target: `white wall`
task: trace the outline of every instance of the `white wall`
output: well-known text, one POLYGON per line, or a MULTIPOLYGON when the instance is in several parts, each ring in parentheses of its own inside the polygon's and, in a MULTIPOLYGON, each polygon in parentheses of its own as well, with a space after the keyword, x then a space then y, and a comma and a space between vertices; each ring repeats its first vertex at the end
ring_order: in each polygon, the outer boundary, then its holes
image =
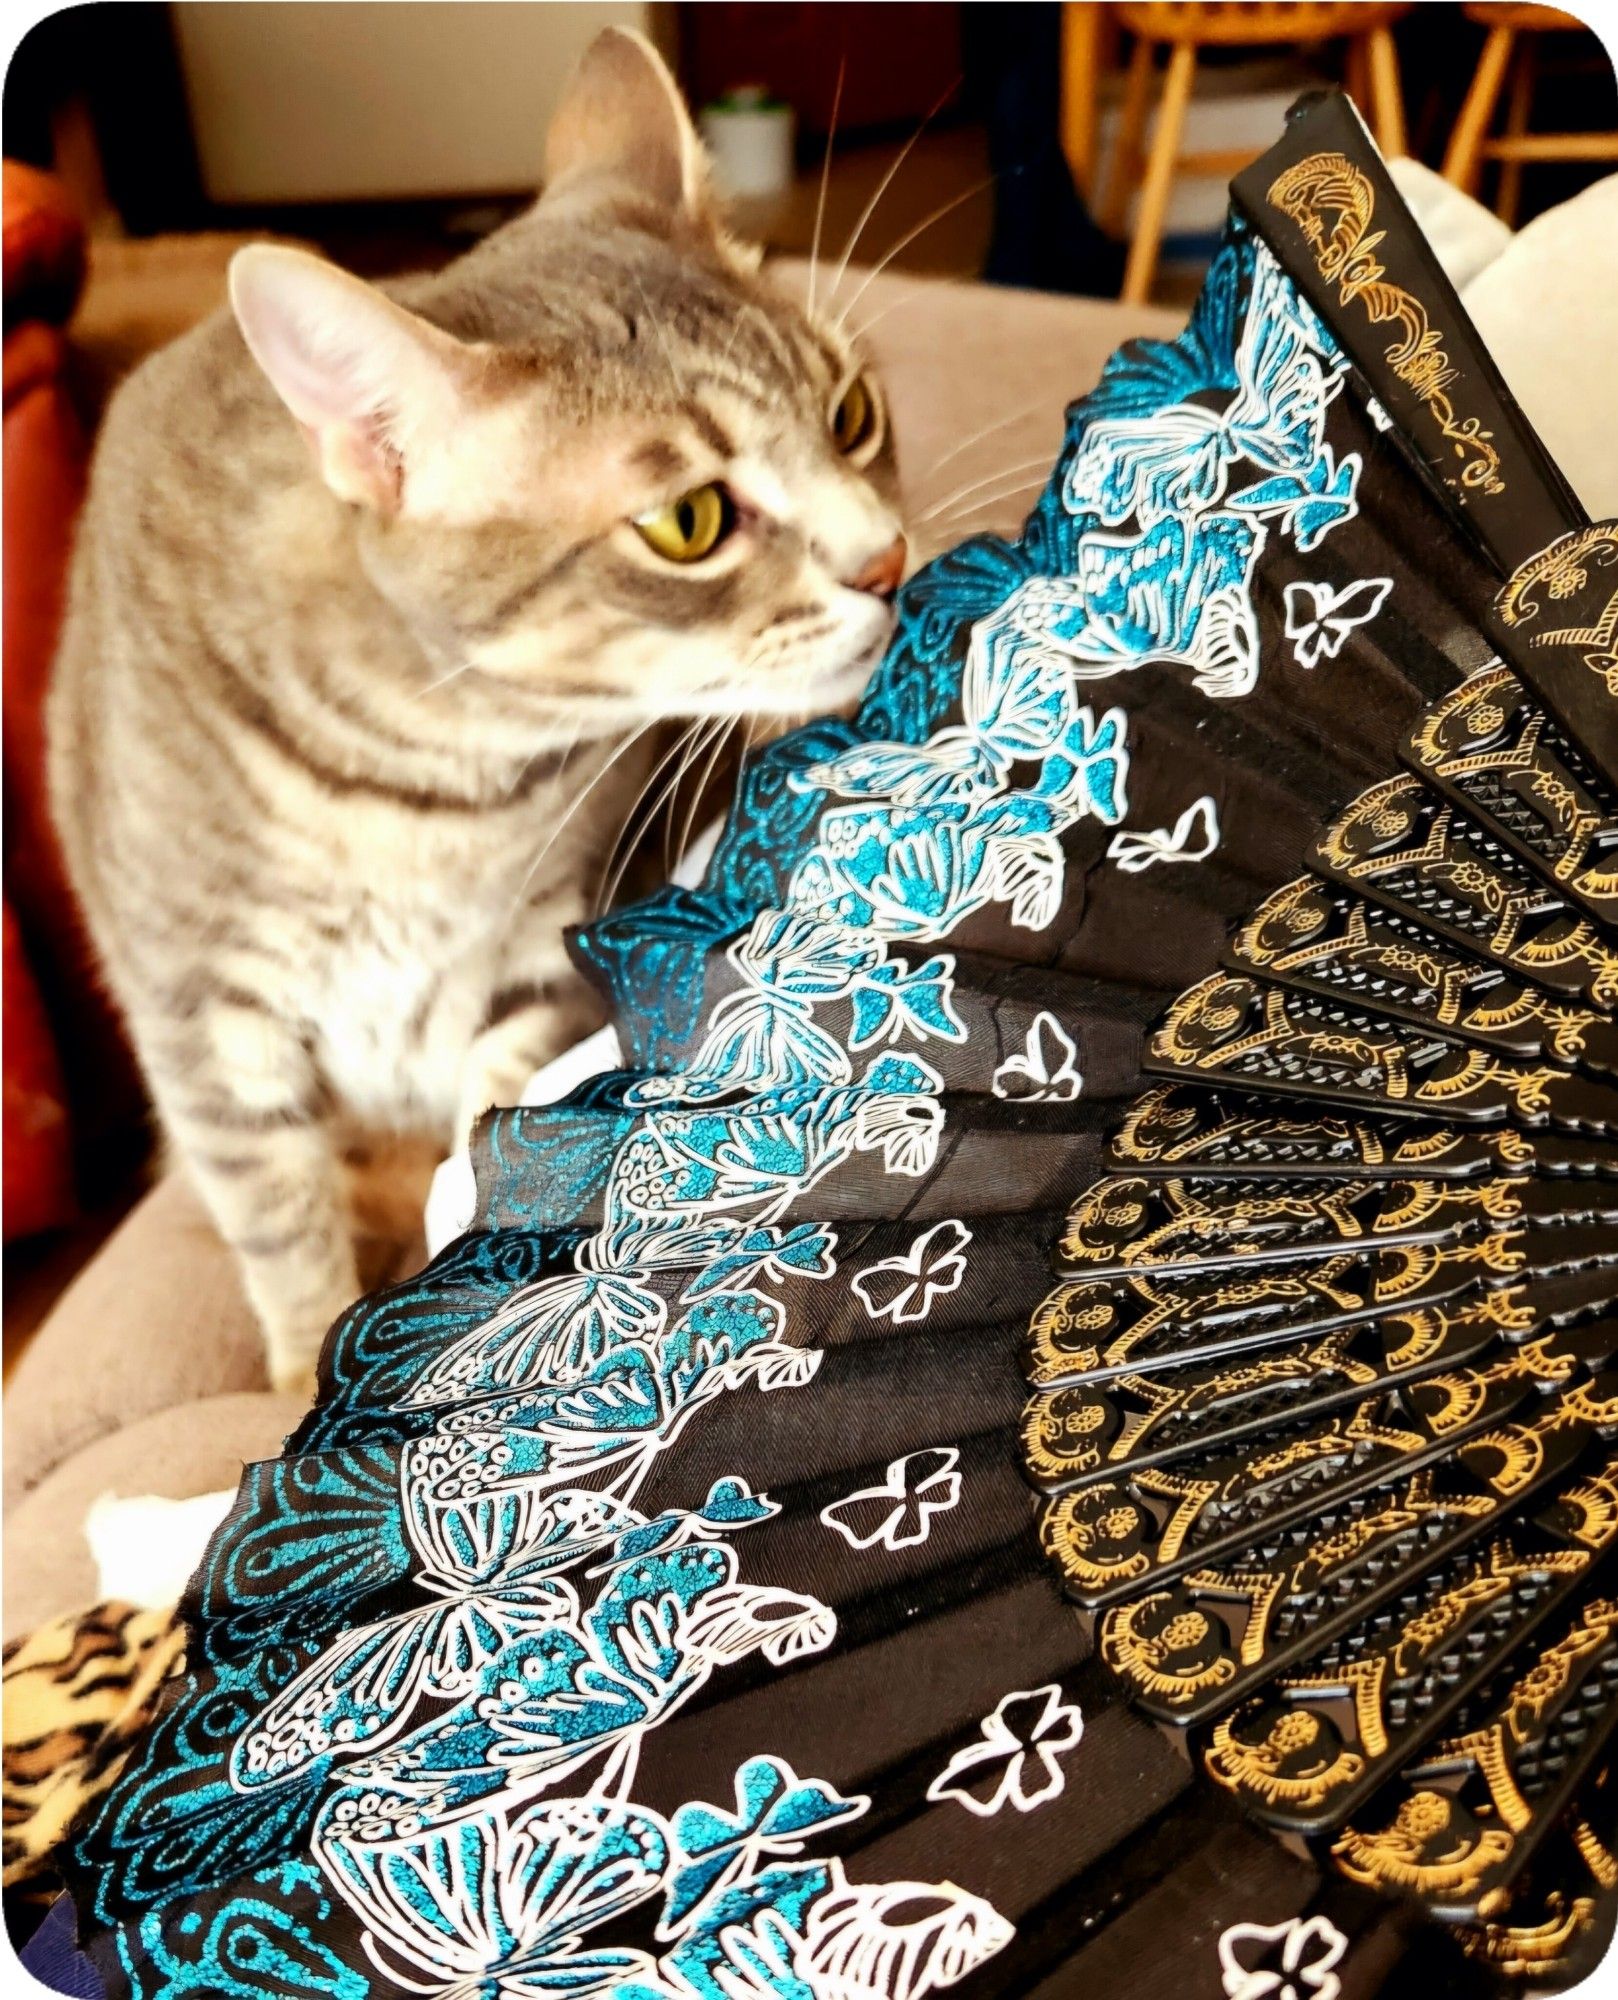
POLYGON ((607 23, 645 27, 649 8, 632 4, 523 4, 523 0, 282 0, 281 4, 184 0, 172 7, 207 192, 216 201, 246 203, 521 192, 537 184, 545 125, 575 60, 593 35, 607 23))

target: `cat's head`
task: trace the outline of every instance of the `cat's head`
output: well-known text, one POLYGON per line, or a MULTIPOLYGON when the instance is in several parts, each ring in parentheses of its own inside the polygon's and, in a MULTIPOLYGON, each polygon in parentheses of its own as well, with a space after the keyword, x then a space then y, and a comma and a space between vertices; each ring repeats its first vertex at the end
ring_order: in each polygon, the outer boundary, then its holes
POLYGON ((545 196, 446 272, 409 290, 410 308, 306 253, 263 247, 241 252, 232 267, 232 302, 251 351, 309 439, 325 483, 352 509, 364 568, 417 634, 436 674, 462 669, 499 683, 522 709, 578 716, 585 731, 663 715, 785 714, 847 702, 858 691, 885 645, 904 554, 885 401, 845 332, 780 295, 721 226, 709 195, 701 146, 668 72, 640 38, 610 29, 594 43, 550 129, 545 196))

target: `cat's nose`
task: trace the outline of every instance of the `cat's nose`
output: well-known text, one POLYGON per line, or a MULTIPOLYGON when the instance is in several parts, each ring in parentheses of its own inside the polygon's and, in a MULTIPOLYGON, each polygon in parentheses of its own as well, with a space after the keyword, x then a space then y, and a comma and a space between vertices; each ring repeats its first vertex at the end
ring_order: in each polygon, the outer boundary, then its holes
POLYGON ((907 541, 901 533, 886 549, 866 563, 857 575, 847 580, 847 587, 888 599, 895 594, 902 579, 907 552, 907 541))

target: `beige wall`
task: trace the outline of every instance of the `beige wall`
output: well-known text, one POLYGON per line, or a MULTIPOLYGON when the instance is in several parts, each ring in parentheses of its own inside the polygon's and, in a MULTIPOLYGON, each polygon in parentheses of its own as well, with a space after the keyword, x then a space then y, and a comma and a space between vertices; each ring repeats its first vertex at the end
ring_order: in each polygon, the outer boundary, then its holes
POLYGON ((516 192, 536 184, 545 124, 574 61, 599 27, 616 22, 645 28, 654 9, 635 4, 485 4, 485 0, 284 0, 284 4, 184 0, 172 8, 207 191, 215 201, 245 203, 516 192))

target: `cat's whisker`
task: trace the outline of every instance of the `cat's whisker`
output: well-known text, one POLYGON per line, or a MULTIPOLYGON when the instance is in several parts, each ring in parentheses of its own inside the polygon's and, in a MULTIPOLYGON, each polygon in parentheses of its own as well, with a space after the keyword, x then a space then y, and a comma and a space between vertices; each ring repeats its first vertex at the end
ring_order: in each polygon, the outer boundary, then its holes
POLYGON ((857 327, 849 329, 848 337, 855 342, 863 341, 873 327, 879 324, 893 312, 928 298, 932 284, 970 279, 975 275, 975 267, 969 265, 947 273, 931 274, 916 283, 911 291, 883 306, 857 327))
MULTIPOLYGON (((555 776, 558 781, 564 776, 579 745, 587 713, 581 708, 573 711, 574 725, 558 763, 555 776)), ((536 761, 542 756, 550 753, 555 745, 540 743, 518 768, 507 787, 508 797, 518 789, 536 761)))
POLYGON ((699 757, 715 726, 712 717, 697 718, 690 726, 685 739, 685 753, 667 793, 664 830, 664 861, 665 873, 671 872, 677 860, 676 829, 680 788, 699 757))
POLYGON ((979 496, 946 513, 931 525, 931 533, 958 534, 959 530, 954 524, 974 514, 1024 493, 1036 493, 1045 482, 1043 476, 1036 476, 979 496))
POLYGON ((968 436, 939 457, 920 477, 923 482, 934 477, 946 465, 974 447, 1033 414, 1044 405, 1047 399, 1041 396, 1012 413, 968 436))
POLYGON ((580 791, 554 827, 525 872, 508 912, 508 920, 521 906, 529 884, 560 836, 608 773, 630 749, 656 726, 659 718, 652 717, 640 724, 615 747, 596 772, 580 791))
POLYGON ((1030 478, 1022 478, 1010 486, 996 486, 993 493, 981 494, 942 515, 932 526, 941 528, 954 520, 961 520, 972 514, 979 514, 988 506, 998 506, 1002 500, 1014 500, 1018 494, 1032 494, 1044 486, 1044 479, 1037 475, 1030 478))
POLYGON ((658 760, 658 766, 642 791, 642 800, 646 800, 652 791, 652 785, 671 764, 676 764, 676 770, 658 784, 658 791, 646 807, 646 827, 662 812, 662 863, 665 875, 672 864, 672 849, 674 837, 670 815, 684 765, 678 761, 683 752, 690 750, 690 743, 700 723, 697 717, 683 724, 671 745, 658 760))
POLYGON ((473 668, 475 663, 469 659, 458 664, 448 672, 430 681, 406 696, 407 701, 413 703, 446 686, 473 668))
POLYGON ((812 317, 815 310, 818 262, 829 183, 829 175, 834 139, 846 74, 846 55, 840 58, 828 127, 810 255, 806 295, 806 313, 812 317))
POLYGON ((688 730, 688 725, 676 733, 646 777, 639 792, 628 808, 609 848, 603 866, 603 874, 609 871, 633 829, 637 838, 651 826, 666 788, 658 782, 666 767, 677 757, 688 730))
MULTIPOLYGON (((924 116, 914 132, 889 167, 858 219, 845 246, 828 295, 828 304, 834 303, 855 249, 867 225, 884 195, 932 120, 960 87, 961 78, 957 77, 924 116)), ((839 316, 839 327, 846 317, 846 312, 839 316)))
POLYGON ((600 916, 610 909, 640 843, 666 799, 671 802, 680 777, 678 769, 672 778, 657 786, 657 777, 689 742, 693 725, 687 723, 659 759, 651 776, 627 810, 607 854, 598 887, 592 899, 593 914, 600 916))
POLYGON ((685 386, 668 343, 664 328, 649 299, 640 276, 637 272, 634 279, 636 288, 648 317, 657 335, 677 396, 683 401, 686 393, 685 386))
POLYGON ((741 719, 736 715, 721 718, 701 774, 694 787, 687 807, 676 852, 676 859, 683 858, 692 838, 695 820, 705 794, 715 771, 741 719))
POLYGON ((1015 475, 1025 474, 1038 468, 1048 472, 1051 454, 1044 452, 1039 457, 1015 465, 1002 467, 981 479, 963 485, 928 508, 912 516, 913 525, 921 525, 947 510, 953 510, 956 504, 966 498, 1015 475))
POLYGON ((934 225, 967 201, 979 196, 993 185, 998 176, 991 173, 942 204, 890 247, 881 260, 867 272, 862 282, 839 315, 834 325, 840 330, 869 287, 897 256, 934 225))

